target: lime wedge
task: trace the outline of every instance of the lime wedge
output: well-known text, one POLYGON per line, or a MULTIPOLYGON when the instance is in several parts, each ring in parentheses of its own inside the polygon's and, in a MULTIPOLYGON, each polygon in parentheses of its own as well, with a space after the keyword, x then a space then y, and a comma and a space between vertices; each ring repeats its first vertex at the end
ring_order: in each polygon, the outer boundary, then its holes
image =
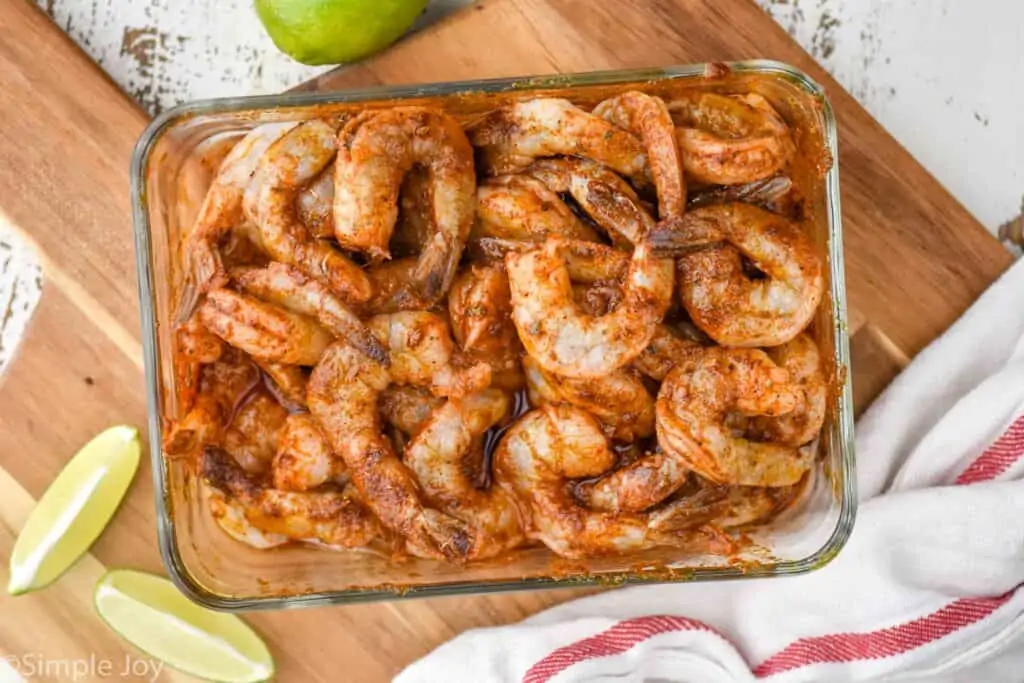
POLYGON ((69 461, 38 502, 16 540, 10 561, 10 577, 7 591, 12 595, 18 595, 47 586, 63 574, 90 547, 106 526, 126 492, 138 467, 140 452, 139 433, 134 427, 116 426, 104 431, 89 442, 69 461))
POLYGON ((94 599, 96 609, 109 626, 125 639, 147 654, 185 673, 210 680, 228 683, 253 683, 269 679, 274 673, 274 664, 267 646, 245 622, 233 615, 211 611, 192 603, 167 579, 138 571, 118 569, 107 572, 96 585, 94 599))

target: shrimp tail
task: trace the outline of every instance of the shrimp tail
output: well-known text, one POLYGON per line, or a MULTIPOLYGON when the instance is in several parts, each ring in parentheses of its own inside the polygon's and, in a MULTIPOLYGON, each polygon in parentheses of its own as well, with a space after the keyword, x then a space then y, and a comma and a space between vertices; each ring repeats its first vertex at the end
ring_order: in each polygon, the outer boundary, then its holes
POLYGON ((429 508, 424 508, 422 517, 425 530, 447 560, 454 561, 464 561, 469 555, 473 545, 472 541, 473 535, 467 525, 461 521, 442 512, 429 508))
POLYGON ((429 243, 425 247, 413 273, 412 288, 419 297, 429 303, 436 302, 450 287, 455 277, 462 253, 462 245, 449 239, 441 232, 434 234, 429 243))
POLYGON ((652 512, 649 517, 652 530, 661 533, 672 533, 688 531, 707 523, 723 512, 723 507, 727 507, 727 491, 725 487, 712 486, 703 489, 693 495, 680 498, 671 502, 652 512))
POLYGON ((723 242, 724 238, 718 221, 713 217, 696 214, 686 214, 682 216, 672 216, 657 223, 648 236, 648 241, 654 254, 660 257, 678 257, 705 247, 723 242))
POLYGON ((361 322, 355 314, 339 306, 336 310, 328 311, 323 311, 324 321, 331 330, 339 334, 355 348, 372 360, 384 367, 390 367, 390 356, 386 346, 366 325, 361 322))
POLYGON ((191 318, 198 306, 200 298, 205 292, 222 287, 227 284, 228 278, 218 250, 206 241, 197 242, 191 251, 186 252, 185 276, 179 296, 175 319, 176 326, 183 324, 191 318))
POLYGON ((200 292, 192 277, 186 276, 182 284, 178 299, 178 305, 175 313, 174 322, 174 326, 178 327, 185 324, 192 316, 195 312, 198 306, 200 297, 200 292))
POLYGON ((212 486, 228 493, 234 497, 238 497, 255 495, 259 488, 258 482, 250 475, 225 451, 219 447, 207 445, 203 449, 200 464, 200 476, 212 486))

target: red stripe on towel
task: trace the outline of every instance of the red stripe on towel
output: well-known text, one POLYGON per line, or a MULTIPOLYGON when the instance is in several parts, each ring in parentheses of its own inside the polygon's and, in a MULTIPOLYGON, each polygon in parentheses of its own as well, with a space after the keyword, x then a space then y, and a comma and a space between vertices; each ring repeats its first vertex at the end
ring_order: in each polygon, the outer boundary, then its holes
POLYGON ((955 484, 971 484, 991 480, 1002 474, 1019 460, 1024 453, 1024 415, 1020 415, 1009 428, 970 465, 955 480, 955 484))

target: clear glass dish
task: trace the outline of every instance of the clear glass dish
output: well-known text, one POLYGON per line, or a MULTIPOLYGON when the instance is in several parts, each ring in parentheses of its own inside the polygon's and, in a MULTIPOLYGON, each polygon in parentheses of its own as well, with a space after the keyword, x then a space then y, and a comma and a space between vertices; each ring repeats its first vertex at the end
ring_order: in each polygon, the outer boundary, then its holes
POLYGON ((720 65, 696 65, 639 70, 461 82, 340 92, 222 99, 185 104, 163 114, 151 123, 138 141, 132 161, 131 182, 149 414, 149 429, 161 552, 167 571, 184 593, 200 604, 227 611, 322 605, 408 597, 573 586, 753 578, 799 574, 824 565, 837 554, 851 533, 856 507, 851 396, 838 179, 835 120, 823 90, 805 74, 783 63, 751 61, 720 65), (326 552, 307 546, 291 546, 259 551, 240 544, 221 531, 208 512, 201 486, 187 464, 163 457, 160 436, 176 410, 171 324, 182 231, 191 224, 219 158, 242 133, 264 122, 303 119, 347 108, 428 102, 468 118, 511 98, 556 95, 587 105, 629 88, 667 96, 681 90, 702 89, 720 92, 757 91, 767 98, 791 124, 803 163, 794 164, 792 175, 804 194, 807 228, 827 262, 827 292, 813 327, 831 377, 830 409, 819 444, 821 457, 798 501, 769 523, 747 532, 755 544, 739 558, 704 555, 667 547, 633 555, 569 562, 541 548, 529 548, 504 559, 461 567, 425 560, 394 561, 370 552, 326 552))

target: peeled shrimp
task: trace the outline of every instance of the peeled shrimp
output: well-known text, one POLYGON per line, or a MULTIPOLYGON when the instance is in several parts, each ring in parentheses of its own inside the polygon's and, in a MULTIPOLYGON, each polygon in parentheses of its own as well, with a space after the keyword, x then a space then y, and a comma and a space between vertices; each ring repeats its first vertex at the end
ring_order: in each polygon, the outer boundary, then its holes
POLYGON ((221 338, 230 345, 255 357, 285 364, 302 365, 314 365, 332 340, 331 334, 310 318, 287 311, 281 308, 229 290, 222 289, 210 292, 198 309, 199 318, 206 328, 221 338))
POLYGON ((173 423, 164 438, 164 452, 171 457, 193 457, 198 459, 200 450, 206 444, 218 445, 222 443, 225 425, 232 419, 237 408, 259 383, 259 375, 256 367, 246 358, 231 348, 223 352, 216 362, 201 366, 197 386, 197 392, 189 410, 181 419, 173 423))
MULTIPOLYGON (((774 414, 791 411, 797 403, 797 390, 789 384, 786 372, 776 367, 761 351, 685 348, 684 360, 675 364, 662 386, 656 408, 660 451, 646 454, 599 479, 583 484, 576 489, 579 498, 592 507, 612 512, 636 512, 646 510, 662 502, 684 485, 691 470, 720 483, 779 486, 795 483, 810 463, 794 457, 790 470, 782 471, 780 465, 763 476, 757 472, 773 466, 769 463, 752 472, 752 481, 733 481, 734 473, 750 466, 749 461, 733 467, 727 475, 713 475, 717 470, 708 461, 713 458, 712 449, 726 450, 731 442, 722 439, 735 439, 736 443, 758 449, 769 444, 754 444, 732 436, 732 430, 725 425, 726 411, 732 410, 769 412, 774 414), (671 398, 688 389, 687 380, 694 375, 709 399, 692 388, 687 400, 696 406, 693 410, 702 410, 706 401, 712 417, 702 415, 702 419, 717 420, 714 427, 703 427, 702 437, 709 443, 705 452, 696 435, 683 430, 697 418, 680 417, 673 413, 671 398)), ((723 458, 735 457, 726 453, 723 458)))
POLYGON ((677 127, 677 136, 685 171, 695 180, 703 183, 725 185, 751 182, 774 175, 788 163, 796 152, 789 127, 763 96, 753 93, 742 95, 721 95, 713 93, 699 93, 676 99, 668 103, 668 108, 677 127))
POLYGON ((398 219, 390 242, 392 257, 419 255, 428 244, 435 231, 433 221, 433 190, 430 176, 422 167, 416 166, 407 173, 400 187, 398 219))
POLYGON ((243 541, 247 539, 246 528, 238 529, 239 519, 226 513, 224 507, 233 508, 241 512, 245 522, 261 533, 278 535, 293 540, 317 542, 337 548, 356 548, 366 546, 380 535, 380 528, 373 516, 359 501, 349 494, 332 492, 301 492, 283 491, 268 487, 247 473, 225 452, 212 446, 204 450, 201 463, 201 476, 223 496, 219 505, 213 505, 214 515, 230 534, 243 541))
POLYGON ((679 525, 683 528, 692 527, 694 523, 706 522, 720 529, 731 529, 765 521, 775 513, 788 505, 799 491, 799 485, 784 487, 720 486, 692 477, 690 481, 697 480, 695 485, 689 482, 658 512, 665 519, 662 526, 669 527, 679 525))
POLYGON ((647 347, 634 360, 632 366, 643 374, 657 381, 663 381, 670 371, 677 365, 685 363, 696 356, 702 348, 700 344, 692 340, 677 336, 667 325, 658 325, 655 333, 647 347))
POLYGON ((344 338, 356 348, 377 362, 388 364, 387 351, 375 336, 343 302, 320 283, 307 277, 296 269, 279 263, 272 263, 264 268, 238 268, 231 271, 232 279, 245 291, 263 300, 280 306, 292 312, 316 318, 322 326, 338 336, 344 338))
POLYGON ((273 484, 276 489, 292 491, 307 491, 328 482, 344 485, 348 479, 343 460, 334 456, 326 439, 315 419, 309 413, 297 413, 287 417, 280 430, 272 463, 273 484))
POLYGON ((632 551, 663 545, 685 545, 691 539, 665 530, 674 520, 669 516, 624 513, 610 514, 585 507, 574 498, 568 485, 571 480, 602 475, 615 464, 616 459, 595 419, 580 409, 564 405, 548 405, 523 415, 505 434, 495 454, 496 481, 514 490, 532 522, 530 536, 537 538, 557 554, 572 558, 596 554, 632 551))
POLYGON ((688 198, 688 208, 692 210, 706 206, 738 202, 751 204, 780 215, 791 217, 799 217, 801 210, 801 197, 791 178, 782 174, 744 184, 721 186, 707 186, 690 194, 688 198))
POLYGON ((609 373, 633 360, 649 343, 670 302, 673 280, 671 261, 654 256, 646 242, 640 244, 633 253, 625 279, 623 300, 616 310, 604 316, 596 317, 585 314, 574 303, 566 256, 572 252, 572 243, 562 239, 549 239, 543 247, 526 253, 510 253, 506 257, 513 302, 513 320, 526 350, 545 370, 567 377, 598 377, 609 373))
MULTIPOLYGON (((570 194, 587 214, 612 238, 613 242, 637 244, 646 236, 655 222, 630 185, 618 175, 606 167, 590 160, 578 158, 559 159, 541 159, 530 165, 524 172, 540 180, 553 192, 570 194)), ((560 236, 576 239, 572 235, 561 234, 560 236)))
POLYGON ((312 237, 319 239, 332 238, 334 234, 333 202, 334 196, 334 166, 327 166, 316 178, 300 191, 296 199, 296 207, 297 215, 312 237))
POLYGON ((392 384, 380 394, 379 407, 383 420, 408 436, 414 436, 427 421, 433 412, 445 404, 445 399, 436 396, 427 389, 410 385, 404 385, 392 384))
POLYGON ((586 112, 564 99, 541 98, 512 103, 489 114, 471 128, 470 138, 474 146, 481 150, 487 172, 492 175, 515 173, 526 167, 536 158, 566 155, 580 156, 599 162, 621 174, 643 181, 647 173, 647 158, 640 140, 632 134, 592 114, 586 112))
MULTIPOLYGON (((420 557, 442 558, 457 561, 465 558, 471 547, 471 537, 464 523, 442 512, 425 505, 414 477, 398 458, 390 441, 382 434, 380 414, 377 408, 378 398, 391 381, 388 370, 370 360, 343 342, 337 342, 330 347, 312 373, 308 395, 309 408, 319 423, 333 451, 344 460, 354 484, 365 501, 386 527, 404 536, 411 552, 420 557)), ((391 370, 402 367, 401 363, 393 362, 391 370)))
POLYGON ((535 178, 517 175, 495 177, 481 183, 477 189, 477 222, 471 234, 473 240, 490 237, 539 243, 552 236, 589 241, 597 241, 597 234, 580 220, 553 190, 535 178))
POLYGON ((622 302, 622 289, 618 282, 613 281, 609 282, 600 282, 591 284, 573 283, 573 299, 577 306, 584 312, 595 317, 604 315, 615 309, 622 302))
POLYGON ((652 235, 651 241, 661 253, 683 252, 677 261, 681 301, 696 325, 721 345, 750 347, 779 345, 792 339, 810 323, 822 298, 824 284, 821 261, 810 238, 789 220, 751 205, 737 203, 711 206, 688 212, 680 223, 680 229, 652 235), (729 243, 687 252, 687 243, 695 233, 707 242, 723 240, 729 243), (741 256, 745 256, 768 277, 752 279, 745 273, 741 256))
POLYGON ((677 460, 676 465, 688 468, 712 482, 748 486, 788 486, 796 483, 810 467, 813 455, 808 448, 803 451, 789 445, 772 442, 756 442, 735 435, 725 420, 732 411, 748 417, 763 416, 774 417, 792 412, 804 401, 803 393, 786 370, 776 365, 763 351, 752 349, 730 349, 714 347, 702 350, 699 359, 671 370, 662 385, 656 404, 658 442, 665 454, 677 460))
POLYGON ((642 512, 662 502, 674 493, 685 483, 689 470, 677 456, 660 451, 645 453, 637 459, 610 472, 598 479, 581 483, 575 490, 577 498, 584 504, 594 509, 614 513, 633 513, 642 512))
POLYGON ((624 443, 654 435, 654 400, 640 379, 628 369, 617 370, 601 377, 576 379, 557 376, 547 372, 531 356, 523 359, 523 365, 526 375, 530 404, 535 407, 549 403, 565 403, 584 409, 599 420, 611 438, 624 443))
POLYGON ((281 404, 291 411, 302 410, 306 405, 307 375, 300 366, 278 363, 257 358, 252 359, 265 374, 268 380, 267 388, 281 404))
POLYGON ((629 91, 603 101, 594 108, 593 114, 604 118, 615 125, 632 132, 640 138, 646 150, 652 176, 658 198, 660 219, 664 219, 682 215, 685 209, 686 193, 681 158, 676 139, 675 129, 670 113, 662 99, 635 91, 629 91))
POLYGON ((463 461, 486 431, 508 415, 510 404, 507 394, 495 389, 490 389, 459 399, 452 399, 434 412, 405 449, 404 461, 415 474, 422 490, 428 499, 442 510, 466 523, 470 530, 472 542, 467 557, 473 559, 491 557, 519 545, 524 539, 523 526, 514 496, 507 490, 493 485, 487 490, 478 489, 466 471, 463 461))
POLYGON ((239 407, 224 434, 222 446, 245 471, 254 474, 262 474, 269 470, 277 448, 279 435, 289 412, 270 396, 262 391, 257 391, 239 407))
POLYGON ((177 401, 178 409, 183 412, 190 410, 195 400, 200 378, 202 365, 216 362, 223 354, 224 344, 220 338, 206 330, 197 316, 193 316, 175 330, 174 337, 176 360, 174 367, 177 392, 177 401))
POLYGON ((419 107, 399 107, 355 117, 340 133, 334 198, 335 234, 341 246, 368 254, 373 261, 390 258, 388 244, 395 227, 398 210, 398 196, 403 178, 416 163, 426 169, 431 188, 433 233, 420 255, 412 284, 419 295, 431 301, 448 291, 474 220, 476 184, 472 149, 460 125, 450 116, 440 111, 419 107))
POLYGON ((790 446, 802 446, 814 440, 818 435, 824 422, 827 402, 827 384, 817 346, 807 334, 801 334, 785 344, 765 350, 772 361, 789 372, 791 381, 798 387, 803 399, 795 410, 783 415, 773 417, 759 416, 752 421, 750 431, 760 439, 790 446))
MULTIPOLYGON (((677 332, 675 327, 659 324, 649 344, 632 362, 632 368, 644 375, 660 382, 676 364, 683 362, 711 341, 691 324, 682 326, 687 332, 677 332)), ((607 273, 605 269, 611 266, 618 267, 614 260, 606 260, 604 265, 598 266, 591 260, 577 255, 577 263, 570 263, 570 276, 583 282, 573 284, 574 301, 585 312, 593 316, 602 316, 618 307, 623 297, 622 285, 617 278, 596 279, 607 273)), ((611 252, 621 256, 628 264, 628 257, 621 252, 611 252)))
POLYGON ((257 127, 242 138, 224 158, 199 210, 198 214, 183 247, 185 281, 180 298, 177 317, 179 324, 190 317, 201 294, 226 285, 227 278, 218 248, 219 243, 231 229, 244 222, 243 197, 258 163, 269 147, 296 124, 292 123, 273 123, 257 127))
POLYGON ((246 192, 244 206, 246 213, 259 229, 262 246, 274 260, 294 266, 307 275, 318 280, 345 302, 365 302, 372 294, 369 280, 363 271, 345 255, 325 242, 314 239, 297 215, 296 198, 302 187, 317 177, 334 157, 336 152, 335 125, 325 120, 315 119, 299 124, 270 146, 257 165, 252 182, 246 192))
POLYGON ((457 354, 448 324, 438 315, 424 311, 404 311, 396 313, 375 316, 368 321, 368 325, 389 350, 391 361, 389 377, 392 382, 427 387, 439 396, 457 396, 475 391, 487 386, 490 381, 490 368, 483 364, 474 364, 463 367, 456 367, 457 354))
POLYGON ((491 385, 513 392, 522 387, 524 382, 522 366, 520 360, 522 348, 511 317, 512 312, 511 293, 507 274, 501 266, 470 266, 457 277, 449 293, 448 304, 453 334, 466 360, 488 364, 491 370, 491 385))
POLYGON ((374 291, 373 297, 359 307, 362 316, 409 310, 424 310, 431 307, 432 303, 417 294, 409 285, 417 266, 417 258, 407 257, 386 262, 368 268, 366 272, 372 284, 374 291))

